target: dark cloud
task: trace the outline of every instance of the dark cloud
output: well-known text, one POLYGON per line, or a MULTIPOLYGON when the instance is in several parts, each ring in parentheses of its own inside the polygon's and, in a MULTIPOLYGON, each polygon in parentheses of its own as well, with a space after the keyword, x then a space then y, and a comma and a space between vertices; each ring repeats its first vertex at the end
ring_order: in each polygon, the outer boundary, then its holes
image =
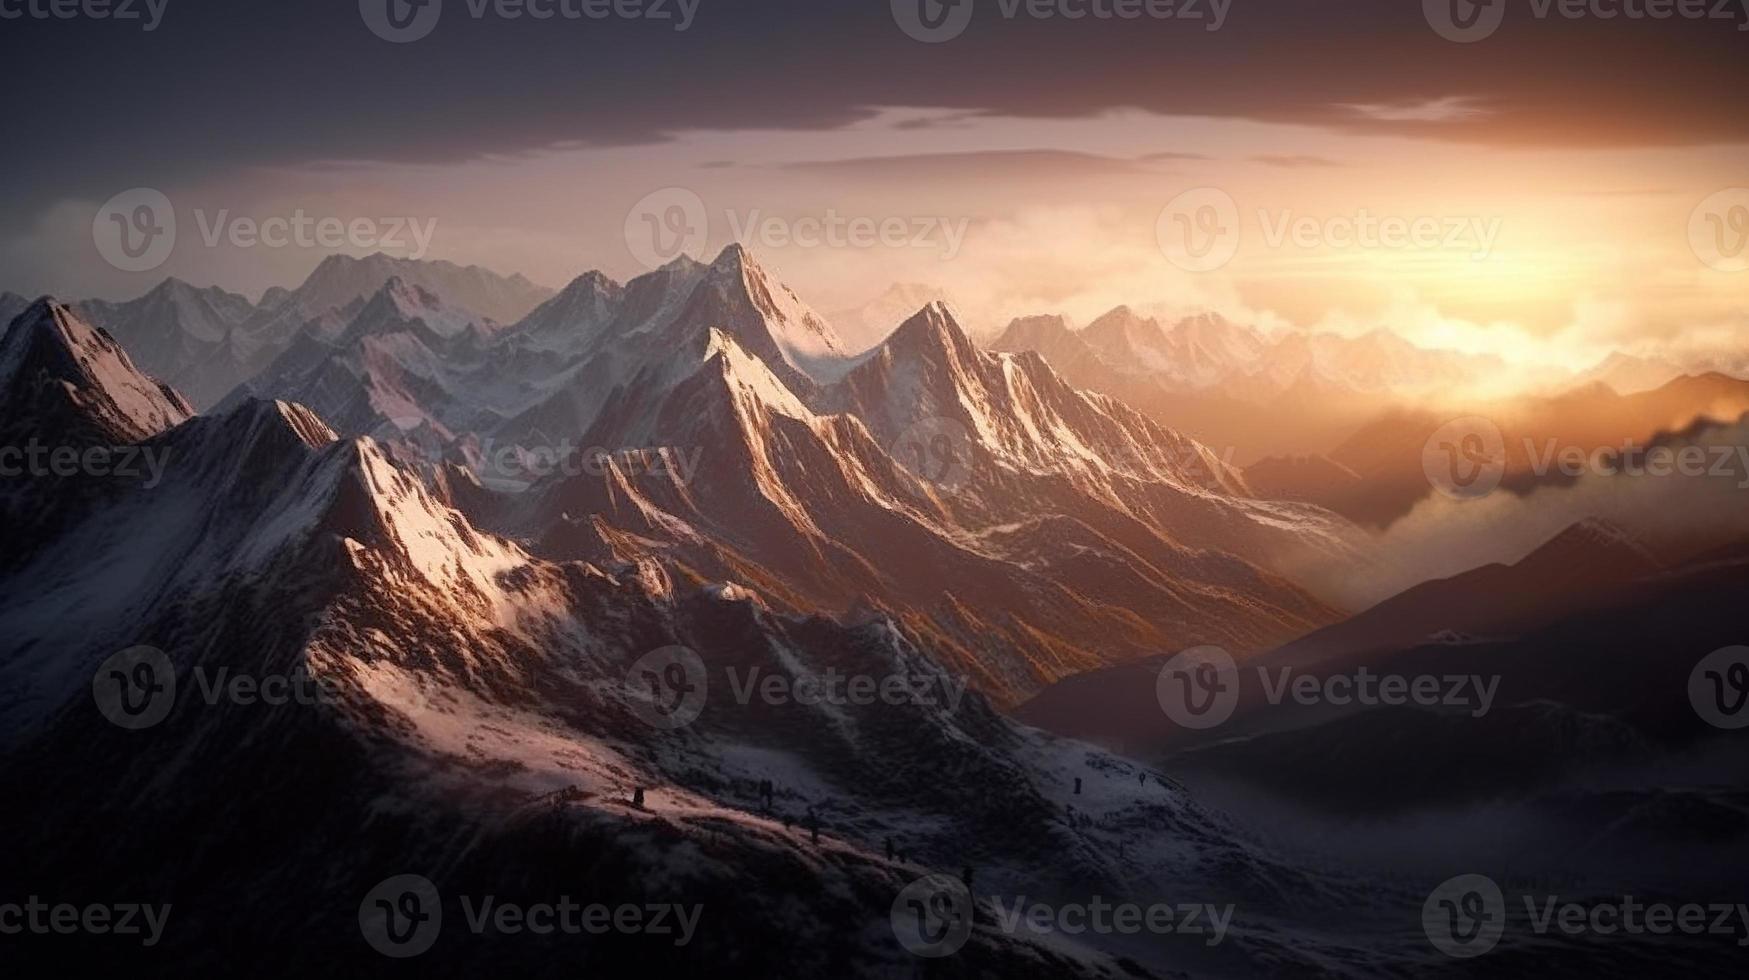
POLYGON ((1608 146, 1716 144, 1749 142, 1749 67, 1744 34, 1725 21, 1535 20, 1528 4, 1511 4, 1507 23, 1488 41, 1460 46, 1436 35, 1413 0, 1236 0, 1221 31, 1200 22, 1006 19, 992 0, 979 0, 970 28, 949 44, 921 44, 898 31, 886 0, 700 0, 696 22, 682 34, 669 22, 472 19, 468 0, 450 0, 434 33, 414 44, 390 45, 364 29, 357 0, 249 3, 226 0, 175 0, 153 33, 115 22, 12 20, 0 32, 9 78, 0 102, 15 142, 8 148, 8 192, 0 219, 14 222, 53 195, 104 199, 119 186, 174 184, 245 167, 325 160, 450 161, 553 145, 637 145, 686 128, 829 128, 871 118, 874 106, 932 106, 959 113, 1073 118, 1117 108, 1311 125, 1499 145, 1608 146), (1475 110, 1441 119, 1355 110, 1357 106, 1416 106, 1455 98, 1475 110))
POLYGON ((989 115, 985 112, 957 112, 938 116, 928 116, 906 119, 894 124, 892 128, 901 131, 947 130, 968 128, 972 123, 989 115))

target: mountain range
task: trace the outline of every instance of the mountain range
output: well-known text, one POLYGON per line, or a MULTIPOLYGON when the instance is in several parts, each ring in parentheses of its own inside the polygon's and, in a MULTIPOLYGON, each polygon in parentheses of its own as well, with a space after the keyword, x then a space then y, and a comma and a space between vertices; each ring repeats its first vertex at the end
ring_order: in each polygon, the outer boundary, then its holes
MULTIPOLYGON (((14 318, 0 346, 9 420, 55 445, 110 439, 170 461, 155 486, 90 472, 38 477, 6 486, 8 509, 44 516, 18 529, 1 568, 0 787, 33 803, 3 882, 52 881, 68 893, 167 894, 188 923, 155 952, 169 962, 201 962, 224 943, 273 946, 287 971, 381 962, 358 938, 358 904, 381 879, 416 871, 447 894, 554 895, 585 880, 614 901, 697 901, 705 911, 695 948, 649 947, 623 935, 588 946, 567 968, 682 968, 701 959, 747 975, 805 962, 875 977, 905 968, 910 954, 857 923, 882 923, 903 886, 928 870, 975 871, 985 886, 1035 895, 1160 894, 1201 878, 1196 894, 1244 903, 1243 940, 1217 948, 1187 936, 1144 953, 1100 942, 1051 942, 996 928, 996 907, 983 900, 958 968, 1020 976, 1136 974, 1135 956, 1237 972, 1288 959, 1360 958, 1343 940, 1287 945, 1275 915, 1303 874, 1234 837, 1172 784, 1120 758, 1010 722, 957 679, 945 655, 902 617, 870 610, 849 621, 772 610, 754 583, 699 584, 654 546, 641 562, 557 561, 474 525, 375 438, 341 438, 311 410, 286 402, 243 398, 223 412, 198 416, 69 307, 44 299, 14 318), (736 697, 736 677, 900 677, 927 697, 849 702, 736 697), (684 646, 709 693, 687 726, 651 723, 661 693, 633 684, 645 655, 684 646), (147 702, 164 706, 146 731, 122 729, 91 707, 115 653, 144 651, 147 702), (284 700, 202 694, 227 676, 308 682, 321 696, 284 700), (1207 876, 1244 867, 1243 884, 1207 876)), ((840 439, 846 457, 815 491, 858 475, 867 494, 916 494, 852 417, 811 418, 732 334, 706 327, 657 413, 716 398, 715 436, 793 441, 801 452, 840 439)), ((437 947, 448 966, 544 969, 551 953, 501 937, 469 942, 456 917, 437 947)), ((982 372, 1048 374, 973 351, 934 309, 901 334, 918 344, 950 342, 982 372)), ((896 355, 871 359, 822 392, 874 408, 896 355)), ((60 949, 25 938, 14 962, 124 963, 115 947, 60 949)), ((791 474, 759 473, 753 488, 774 509, 791 474)), ((733 255, 704 275, 745 282, 752 270, 733 255)), ((1041 451, 1012 426, 998 444, 1009 454, 1041 451)), ((564 495, 562 481, 530 500, 564 495)))
MULTIPOLYGON (((211 407, 237 386, 254 377, 300 335, 317 329, 325 320, 351 319, 360 303, 377 293, 390 278, 398 278, 468 310, 471 318, 507 323, 520 318, 553 294, 518 275, 503 277, 476 266, 461 267, 449 262, 400 259, 376 252, 363 258, 338 255, 326 257, 296 289, 270 288, 257 303, 216 287, 201 288, 170 278, 138 298, 121 302, 89 300, 74 304, 80 316, 105 330, 131 351, 148 373, 178 387, 196 406, 211 407)), ((10 294, 0 302, 7 323, 22 309, 22 301, 10 294)))
POLYGON ((1422 397, 1474 385, 1500 371, 1501 363, 1491 358, 1419 348, 1384 329, 1356 337, 1284 330, 1273 337, 1210 312, 1181 318, 1170 325, 1121 305, 1079 330, 1059 315, 1015 319, 990 346, 995 351, 1037 351, 1073 385, 1111 395, 1211 446, 1220 447, 1242 466, 1271 455, 1294 454, 1333 447, 1360 425, 1407 397, 1422 397))
MULTIPOLYGON (((357 972, 386 962, 359 937, 374 889, 416 873, 445 896, 698 903, 702 925, 688 949, 622 933, 563 948, 468 933, 455 905, 427 964, 543 975, 581 969, 753 975, 825 970, 866 977, 916 973, 920 962, 894 941, 894 904, 925 873, 976 881, 966 948, 927 972, 950 976, 1419 975, 1453 968, 1425 944, 1419 904, 1459 857, 1363 872, 1340 858, 1378 854, 1376 830, 1319 836, 1330 819, 1461 820, 1453 808, 1511 805, 1537 832, 1448 834, 1451 855, 1540 873, 1582 854, 1547 839, 1634 841, 1683 858, 1581 887, 1707 889, 1748 837, 1735 747, 1693 715, 1685 682, 1697 656, 1734 642, 1743 548, 1727 541, 1675 552, 1601 519, 1582 520, 1515 560, 1420 584, 1363 611, 1333 608, 1318 578, 1356 576, 1382 561, 1376 535, 1339 513, 1353 484, 1399 488, 1426 414, 1372 415, 1342 453, 1249 467, 1160 419, 1170 399, 1243 401, 1263 417, 1296 399, 1369 407, 1394 383, 1444 385, 1479 365, 1407 348, 1394 338, 1268 338, 1214 316, 1161 324, 1123 308, 1076 332, 1056 317, 1014 322, 1000 351, 979 348, 944 301, 928 299, 871 348, 848 340, 743 248, 729 247, 708 264, 684 257, 624 284, 593 271, 551 294, 513 279, 378 260, 331 260, 298 289, 247 299, 170 280, 132 305, 19 301, 0 344, 4 440, 156 460, 148 480, 85 467, 8 476, 0 503, 14 533, 0 565, 0 788, 24 808, 0 890, 168 896, 187 923, 159 952, 166 975, 225 960, 227 947, 270 948, 286 973, 357 972), (1500 710, 1467 720, 1451 711, 1313 708, 1243 699, 1232 725, 1211 734, 1173 729, 1157 693, 1164 654, 1213 643, 1249 667, 1499 676, 1500 710), (1002 895, 1052 903, 1183 898, 1232 909, 1228 941, 1004 929, 1002 895), (147 358, 198 379, 208 411, 144 368, 147 358), (1074 377, 1111 377, 1157 397, 1142 408, 1074 377), (315 695, 276 701, 238 694, 281 680, 315 695), (855 679, 898 684, 905 697, 855 697, 855 679), (1304 825, 1266 822, 1285 805, 1307 814, 1304 825)), ((1735 407, 1740 382, 1702 376, 1627 397, 1592 387, 1543 400, 1507 428, 1581 440, 1735 407)), ((1498 961, 1529 971, 1715 967, 1717 952, 1651 936, 1611 948, 1557 937, 1511 936, 1498 961)), ((24 938, 14 962, 123 968, 117 948, 24 938)))
POLYGON ((1351 527, 1314 508, 1257 501, 1235 471, 1206 449, 1109 399, 1076 392, 1039 358, 978 351, 944 305, 927 306, 873 350, 851 355, 830 325, 736 246, 708 266, 685 259, 625 284, 588 273, 520 321, 487 333, 434 326, 459 320, 438 296, 393 279, 333 338, 305 336, 225 405, 255 396, 308 404, 343 432, 423 443, 416 454, 443 464, 446 488, 478 524, 520 538, 545 557, 626 563, 657 553, 695 583, 738 581, 786 612, 887 610, 929 635, 950 667, 970 673, 997 703, 1011 703, 1060 675, 1202 633, 1246 649, 1262 648, 1336 616, 1271 569, 1306 551, 1358 554, 1365 547, 1351 527), (1079 583, 1098 575, 1098 595, 1079 583), (524 463, 545 456, 545 473, 524 463))
POLYGON ((1273 837, 1290 855, 1302 847, 1362 868, 1386 854, 1395 873, 1412 873, 1418 865, 1567 869, 1593 880, 1635 880, 1641 890, 1719 888, 1724 882, 1708 870, 1736 865, 1749 834, 1744 812, 1746 770, 1732 734, 1706 723, 1696 711, 1692 686, 1703 657, 1741 643, 1741 628, 1728 611, 1749 586, 1749 551, 1742 540, 1670 560, 1654 554, 1624 528, 1585 519, 1513 563, 1487 566, 1411 589, 1353 617, 1239 665, 1233 714, 1204 731, 1178 727, 1162 712, 1154 681, 1164 667, 1163 657, 1104 669, 1061 682, 1016 710, 1017 717, 1052 730, 1122 747, 1126 755, 1149 761, 1240 820, 1278 828, 1273 837), (1370 675, 1375 697, 1301 701, 1269 691, 1342 678, 1352 693, 1370 675), (1432 703, 1385 703, 1376 698, 1381 678, 1432 679, 1439 693, 1432 703), (1392 834, 1438 829, 1442 856, 1392 844, 1392 834))

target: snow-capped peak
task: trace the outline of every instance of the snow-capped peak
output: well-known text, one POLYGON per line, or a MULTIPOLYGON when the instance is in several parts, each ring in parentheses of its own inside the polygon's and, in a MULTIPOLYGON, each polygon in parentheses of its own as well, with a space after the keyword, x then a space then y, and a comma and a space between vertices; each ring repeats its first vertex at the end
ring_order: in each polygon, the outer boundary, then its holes
POLYGON ((709 267, 693 258, 692 256, 683 253, 659 268, 658 272, 683 275, 690 275, 704 271, 709 267))
POLYGON ((216 287, 201 288, 174 277, 168 277, 142 298, 171 303, 182 311, 197 310, 211 307, 217 303, 234 308, 239 307, 246 311, 249 304, 245 298, 216 287))
MULTIPOLYGON (((145 438, 181 423, 194 414, 192 406, 177 392, 140 372, 124 350, 107 333, 84 322, 67 306, 47 296, 34 302, 14 320, 0 341, 0 398, 7 404, 6 423, 30 425, 35 412, 72 410, 77 418, 59 420, 61 424, 77 424, 89 434, 128 441, 145 438), (45 404, 43 398, 57 399, 45 404)), ((35 419, 38 425, 50 420, 35 419)))
POLYGON ((397 275, 389 278, 377 295, 395 306, 398 311, 410 316, 442 306, 442 301, 435 293, 424 287, 406 280, 397 275))
POLYGON ((337 436, 320 417, 304 406, 286 401, 245 398, 227 410, 194 418, 177 436, 178 440, 201 439, 205 450, 222 450, 208 453, 218 459, 232 461, 247 454, 247 447, 263 442, 276 444, 282 449, 299 445, 311 449, 317 449, 335 441, 337 436))
POLYGON ((745 246, 739 243, 732 243, 724 248, 711 263, 711 271, 747 271, 756 274, 762 274, 745 246))
POLYGON ((924 345, 962 357, 974 356, 975 348, 947 304, 941 301, 935 301, 926 305, 897 328, 888 340, 886 346, 898 348, 924 345))
POLYGON ((519 275, 503 276, 478 266, 459 266, 448 261, 405 259, 378 252, 360 258, 343 255, 328 255, 287 299, 291 301, 304 319, 376 294, 389 279, 397 277, 436 293, 446 303, 453 304, 500 323, 516 322, 553 295, 552 290, 534 284, 519 275))
POLYGON ((739 392, 755 397, 758 402, 783 414, 800 419, 808 419, 813 415, 791 391, 776 376, 764 362, 752 354, 732 335, 712 328, 709 333, 705 351, 707 369, 713 363, 718 363, 723 377, 739 392))
POLYGON ((1081 333, 1082 340, 1118 364, 1142 364, 1157 371, 1170 369, 1171 353, 1167 335, 1157 320, 1142 317, 1127 306, 1119 306, 1089 324, 1081 333))
POLYGON ((559 293, 539 306, 525 318, 506 331, 506 335, 518 338, 536 349, 578 352, 585 350, 592 341, 599 339, 618 315, 627 288, 598 271, 590 271, 576 278, 559 293))
POLYGON ((926 425, 960 431, 977 447, 1015 471, 1064 473, 1098 482, 1113 473, 1192 486, 1232 489, 1238 481, 1201 446, 1148 420, 1115 400, 1079 392, 1064 381, 1037 353, 997 354, 976 350, 944 303, 932 303, 914 316, 826 394, 825 404, 857 416, 881 442, 890 446, 915 426, 926 425))
POLYGON ((733 335, 752 353, 765 361, 787 381, 800 382, 802 378, 825 384, 842 376, 852 364, 832 327, 789 289, 769 275, 740 244, 725 247, 697 286, 679 322, 691 329, 719 328, 733 335))
POLYGON ((387 329, 398 329, 409 323, 419 322, 439 336, 447 338, 461 335, 479 320, 468 311, 448 305, 439 295, 423 286, 408 281, 397 275, 392 277, 375 293, 349 329, 348 334, 374 333, 387 329))
POLYGON ((1060 315, 1049 314, 1020 317, 1013 320, 994 344, 996 350, 1015 351, 1030 349, 1047 350, 1064 341, 1073 338, 1073 331, 1067 319, 1060 315))

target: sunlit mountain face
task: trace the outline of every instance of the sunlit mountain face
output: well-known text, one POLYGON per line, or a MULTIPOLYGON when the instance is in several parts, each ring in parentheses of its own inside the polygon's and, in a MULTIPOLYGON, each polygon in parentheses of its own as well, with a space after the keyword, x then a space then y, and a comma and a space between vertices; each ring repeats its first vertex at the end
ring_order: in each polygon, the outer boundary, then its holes
POLYGON ((388 0, 243 8, 210 0, 0 4, 11 132, 0 237, 0 783, 9 808, 0 878, 0 961, 22 978, 83 969, 115 976, 1237 977, 1624 976, 1742 972, 1749 934, 1749 174, 1749 7, 1734 3, 1199 0, 769 0, 388 0))

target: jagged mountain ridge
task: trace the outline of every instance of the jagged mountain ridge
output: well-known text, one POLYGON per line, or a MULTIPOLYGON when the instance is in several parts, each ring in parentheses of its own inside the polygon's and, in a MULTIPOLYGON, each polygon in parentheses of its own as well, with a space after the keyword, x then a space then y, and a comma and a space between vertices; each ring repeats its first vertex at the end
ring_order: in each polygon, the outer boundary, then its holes
POLYGON ((328 256, 294 289, 271 287, 257 304, 217 287, 199 288, 171 277, 139 297, 121 302, 93 299, 74 304, 80 315, 118 338, 147 372, 176 386, 198 407, 211 407, 269 366, 283 351, 307 333, 325 337, 337 316, 348 320, 392 278, 428 291, 480 322, 515 322, 555 294, 517 275, 501 276, 476 266, 461 267, 449 262, 403 259, 377 253, 358 258, 342 255, 328 256))
POLYGON ((137 357, 143 370, 178 387, 196 406, 210 406, 249 371, 248 355, 236 343, 235 331, 257 311, 245 297, 214 287, 202 289, 172 277, 134 300, 117 303, 100 300, 83 301, 75 306, 82 318, 105 329, 137 357))
MULTIPOLYGON (((1313 671, 1352 671, 1361 663, 1377 675, 1486 678, 1497 682, 1492 708, 1410 705, 1308 712, 1290 703, 1263 711, 1178 756, 1166 767, 1197 788, 1219 781, 1323 814, 1356 814, 1381 823, 1408 815, 1425 822, 1483 807, 1490 817, 1485 834, 1452 835, 1454 848, 1509 855, 1514 864, 1538 861, 1584 868, 1590 876, 1631 880, 1633 894, 1680 887, 1701 893, 1732 881, 1749 829, 1741 813, 1747 780, 1741 734, 1708 724, 1692 686, 1701 657, 1741 642, 1741 620, 1733 612, 1749 583, 1749 551, 1742 539, 1673 565, 1657 566, 1618 528, 1583 521, 1510 569, 1483 568, 1379 611, 1426 623, 1442 588, 1451 600, 1452 621, 1492 626, 1479 632, 1444 631, 1327 659, 1313 671), (1524 581, 1541 574, 1557 600, 1544 610, 1525 610, 1509 599, 1500 611, 1477 616, 1472 590, 1490 576, 1524 581), (1607 560, 1624 562, 1618 570, 1596 567, 1607 560)), ((1355 631, 1382 640, 1377 621, 1355 631)), ((1697 945, 1687 956, 1724 951, 1697 945)))
MULTIPOLYGON (((386 435, 416 427, 452 445, 454 459, 480 467, 475 445, 493 446, 489 469, 503 463, 503 446, 569 450, 572 464, 520 498, 498 499, 459 470, 442 473, 447 493, 485 525, 519 537, 548 557, 635 561, 653 549, 697 582, 738 581, 788 611, 843 610, 868 602, 929 629, 990 692, 1004 702, 1063 672, 1207 633, 1249 649, 1285 639, 1335 615, 1262 568, 1293 549, 1343 550, 1358 547, 1348 528, 1309 508, 1251 501, 1240 476, 1215 454, 1109 399, 1077 393, 1036 356, 1002 357, 975 349, 944 305, 928 306, 872 351, 846 358, 827 326, 738 246, 707 266, 685 259, 622 286, 596 273, 581 277, 522 322, 462 346, 400 341, 393 356, 343 342, 332 356, 281 360, 252 394, 311 402, 342 431, 386 435), (949 464, 980 480, 970 492, 932 484, 915 458, 919 425, 948 440, 949 464), (595 447, 633 455, 606 471, 575 455, 595 447), (329 412, 317 389, 348 392, 345 411, 329 412), (692 465, 691 486, 653 474, 692 465), (1110 593, 1096 596, 1078 582, 1091 577, 1110 593)), ((422 312, 408 307, 390 332, 418 337, 422 312)), ((347 337, 375 337, 381 330, 354 327, 347 337)))
POLYGON ((1162 714, 1154 685, 1165 657, 1069 677, 1018 709, 1017 717, 1055 732, 1124 748, 1204 787, 1236 784, 1335 812, 1380 815, 1509 803, 1538 807, 1536 822, 1517 813, 1490 823, 1503 845, 1535 840, 1541 820, 1561 828, 1546 845, 1594 847, 1599 838, 1633 838, 1635 848, 1686 840, 1692 829, 1653 819, 1656 802, 1708 810, 1741 798, 1742 756, 1715 740, 1728 735, 1702 721, 1690 699, 1690 674, 1708 652, 1738 643, 1740 628, 1729 611, 1749 580, 1749 552, 1742 542, 1668 564, 1609 521, 1585 518, 1511 563, 1490 565, 1415 586, 1359 614, 1240 665, 1240 697, 1229 719, 1201 732, 1179 727, 1162 714), (1307 700, 1268 696, 1268 678, 1359 677, 1440 678, 1437 703, 1386 703, 1354 697, 1307 700), (1453 678, 1474 678, 1472 687, 1453 700, 1453 678))
POLYGON ((61 434, 78 446, 131 443, 187 420, 195 411, 177 391, 138 372, 128 354, 112 336, 83 322, 73 309, 44 296, 14 317, 0 343, 1 428, 12 444, 21 444, 31 436, 40 436, 39 428, 61 434))
POLYGON ((357 327, 289 349, 238 395, 304 400, 316 386, 347 388, 344 431, 367 432, 419 418, 450 432, 541 445, 580 434, 620 384, 646 362, 671 356, 675 347, 697 342, 706 328, 727 330, 770 362, 792 387, 805 388, 814 383, 802 367, 832 373, 846 360, 830 327, 757 267, 743 268, 740 249, 730 248, 709 267, 685 257, 623 286, 598 273, 587 273, 507 328, 486 324, 471 332, 439 324, 467 316, 470 310, 410 280, 391 278, 407 296, 385 295, 387 282, 354 318, 380 320, 393 309, 392 324, 357 327), (408 332, 415 320, 441 335, 465 334, 463 343, 429 344, 412 338, 393 350, 378 339, 367 352, 360 339, 408 332))
MULTIPOLYGON (((1009 723, 975 695, 958 707, 710 702, 695 726, 667 736, 646 730, 622 678, 638 650, 679 641, 697 650, 709 669, 760 667, 792 678, 835 669, 952 679, 934 635, 901 616, 867 608, 853 623, 780 614, 744 588, 696 587, 679 564, 548 560, 475 527, 372 439, 338 439, 312 414, 284 403, 251 402, 146 435, 179 462, 150 494, 120 485, 51 488, 74 520, 32 527, 24 566, 0 569, 1 788, 30 808, 8 873, 92 894, 97 887, 173 897, 182 923, 163 953, 196 962, 218 941, 281 950, 280 964, 293 972, 382 962, 360 944, 354 899, 388 874, 425 871, 445 893, 552 896, 582 880, 626 901, 703 899, 716 919, 686 955, 617 938, 591 945, 585 966, 650 969, 707 961, 733 973, 794 969, 798 936, 817 967, 876 977, 916 966, 891 940, 885 919, 899 888, 921 871, 975 867, 982 890, 1054 900, 1191 895, 1239 903, 1234 934, 1220 949, 1190 942, 1108 947, 1100 936, 1039 942, 994 930, 990 906, 950 975, 1114 976, 1176 970, 1243 975, 1357 967, 1413 973, 1431 963, 1404 914, 1425 892, 1417 882, 1397 894, 1285 866, 1172 785, 1134 764, 1009 723), (194 669, 309 673, 330 685, 332 700, 286 706, 201 701, 192 683, 154 736, 116 731, 91 711, 92 669, 109 651, 143 640, 164 647, 184 681, 194 669), (1357 936, 1287 927, 1276 917, 1310 896, 1340 903, 1357 936), (896 833, 911 860, 886 860, 880 843, 896 833), (776 801, 765 813, 754 786, 775 779, 776 801), (784 820, 820 824, 818 842, 784 820)), ((731 334, 708 327, 671 372, 650 432, 685 423, 746 441, 763 500, 834 471, 807 449, 827 439, 840 475, 892 476, 874 486, 937 501, 987 486, 979 472, 951 493, 897 466, 856 413, 818 414, 731 334), (766 454, 771 439, 797 452, 766 454)), ((1125 422, 1096 397, 1055 394, 1038 358, 966 357, 944 311, 928 310, 884 354, 852 367, 874 379, 920 378, 913 392, 949 392, 974 427, 1003 392, 1029 423, 988 440, 991 472, 1030 488, 1085 487, 1067 436, 1125 422)), ((541 969, 551 949, 451 931, 433 955, 457 966, 541 969)), ((1191 470, 1156 485, 1225 506, 1244 505, 1191 470)), ((88 378, 142 392, 159 387, 115 368, 88 378)), ((68 351, 106 338, 56 321, 68 351)), ((1121 472, 1100 472, 1116 501, 1138 501, 1121 472)), ((902 399, 862 398, 897 425, 902 399)), ((615 468, 617 487, 640 489, 638 475, 615 468)), ((102 391, 73 407, 121 405, 102 391)), ((44 437, 58 438, 49 419, 25 418, 44 437)), ((103 958, 107 948, 89 944, 73 956, 103 958)), ((1155 466, 1143 456, 1109 470, 1155 466)))
POLYGON ((1270 337, 1211 312, 1178 318, 1170 325, 1126 306, 1114 309, 1079 331, 1059 316, 1017 318, 990 346, 1004 352, 1037 351, 1074 386, 1111 395, 1175 429, 1232 455, 1234 462, 1244 467, 1269 456, 1303 456, 1330 451, 1359 428, 1399 404, 1403 393, 1429 397, 1494 377, 1501 365, 1490 358, 1421 349, 1384 330, 1358 337, 1284 331, 1270 337))
POLYGON ((1249 648, 1268 635, 1289 635, 1308 620, 1330 615, 1289 585, 1231 552, 1262 560, 1275 547, 1349 547, 1344 530, 1315 513, 1248 500, 1235 473, 1201 447, 1106 399, 1073 391, 1035 357, 1010 358, 977 351, 941 305, 916 315, 837 381, 804 398, 728 333, 694 336, 687 357, 655 361, 623 385, 623 395, 583 435, 583 446, 636 446, 698 454, 698 469, 685 484, 616 464, 604 474, 567 475, 538 487, 515 521, 546 553, 628 557, 653 546, 700 577, 742 580, 789 609, 842 609, 867 602, 927 621, 981 687, 1004 699, 1087 660, 1092 644, 1107 645, 1096 657, 1131 655, 1152 645, 1217 634, 1249 648), (906 434, 921 423, 950 431, 965 486, 938 486, 916 464, 899 461, 906 434))
POLYGON ((1003 351, 1037 350, 1050 361, 1052 353, 1065 354, 1102 390, 1128 383, 1154 386, 1164 393, 1188 394, 1219 388, 1223 394, 1260 402, 1276 398, 1299 384, 1358 393, 1428 392, 1470 384, 1503 367, 1496 358, 1421 348, 1382 328, 1360 336, 1283 331, 1271 337, 1210 312, 1183 317, 1168 326, 1127 306, 1118 306, 1077 331, 1058 318, 1029 317, 1013 321, 991 347, 1003 351), (1097 364, 1086 363, 1064 333, 1069 333, 1096 357, 1097 364))
POLYGON ((445 301, 499 323, 517 322, 555 294, 551 289, 534 284, 519 274, 504 276, 476 266, 460 266, 444 260, 404 259, 378 252, 359 258, 337 254, 324 259, 295 290, 275 295, 271 307, 264 296, 262 307, 277 312, 294 305, 305 319, 375 294, 388 279, 396 278, 441 296, 445 301))
MULTIPOLYGON (((1008 723, 975 693, 954 704, 737 703, 725 676, 733 667, 813 677, 830 669, 951 681, 916 635, 894 618, 873 614, 857 625, 778 615, 734 591, 687 588, 652 566, 549 562, 472 526, 370 438, 340 439, 308 410, 281 402, 247 401, 222 414, 168 422, 149 411, 129 416, 138 434, 174 461, 159 487, 59 487, 69 519, 35 529, 23 564, 0 570, 1 785, 38 801, 16 840, 26 876, 55 868, 61 884, 172 888, 185 926, 167 948, 188 957, 219 934, 270 943, 297 923, 288 961, 360 963, 376 956, 359 944, 355 909, 333 895, 361 895, 387 872, 420 869, 446 886, 564 881, 513 870, 549 862, 497 860, 505 853, 593 854, 596 885, 672 901, 704 896, 715 914, 703 955, 746 955, 746 939, 801 928, 826 960, 865 976, 888 973, 909 955, 854 924, 883 920, 900 887, 923 871, 976 863, 989 886, 1041 894, 1161 892, 1208 867, 1246 868, 1247 913, 1241 926, 1256 939, 1211 952, 1187 942, 1177 953, 1231 969, 1284 955, 1266 909, 1299 874, 1227 835, 1216 818, 1133 764, 1008 723), (91 707, 92 672, 108 654, 144 642, 164 650, 182 690, 153 738, 112 728, 91 707), (624 677, 642 652, 677 642, 697 650, 715 685, 697 724, 668 734, 645 726, 624 677), (196 670, 313 677, 330 694, 311 703, 202 702, 196 670), (221 815, 193 846, 165 847, 164 829, 221 815), (753 893, 744 886, 747 866, 791 868, 753 893), (1093 784, 1073 805, 1098 823, 1063 819, 1075 775, 1093 784), (777 782, 774 810, 764 813, 750 791, 760 778, 777 782), (327 842, 336 831, 362 835, 342 865, 327 842), (879 853, 884 837, 901 836, 909 862, 889 861, 879 853), (693 855, 681 880, 669 874, 676 849, 693 855), (812 813, 819 841, 788 828, 812 813), (784 910, 799 900, 814 910, 800 925, 784 910), (141 850, 178 857, 165 866, 139 860, 141 850), (641 806, 628 805, 631 787, 649 787, 641 806)), ((988 918, 958 962, 1007 975, 1112 975, 1115 953, 1090 942, 1048 947, 989 928, 988 918)), ((75 405, 93 426, 155 385, 118 355, 75 405)), ((107 340, 67 314, 41 333, 66 362, 107 340)), ((455 944, 468 961, 523 962, 529 947, 455 944)), ((712 333, 714 362, 747 357, 726 334, 712 333)), ((43 439, 65 438, 57 417, 27 419, 43 439)), ((24 335, 15 325, 0 347, 9 370, 24 335)), ((622 947, 597 961, 650 960, 650 952, 622 947)))
POLYGON ((490 346, 491 328, 480 324, 471 312, 451 305, 429 290, 393 276, 333 332, 305 329, 262 373, 230 394, 219 406, 222 411, 250 398, 265 397, 308 404, 340 431, 355 433, 411 429, 423 422, 446 432, 475 423, 476 414, 491 414, 493 389, 482 376, 495 368, 484 352, 490 346))

